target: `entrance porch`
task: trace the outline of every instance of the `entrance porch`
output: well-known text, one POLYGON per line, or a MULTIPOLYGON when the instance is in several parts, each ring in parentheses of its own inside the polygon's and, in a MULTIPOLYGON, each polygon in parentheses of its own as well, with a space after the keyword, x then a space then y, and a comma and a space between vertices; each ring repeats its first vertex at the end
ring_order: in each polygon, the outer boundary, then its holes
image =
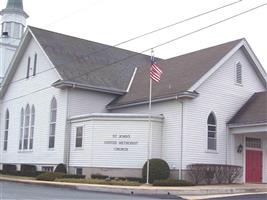
POLYGON ((232 140, 233 140, 232 145, 234 153, 231 159, 231 163, 235 165, 239 165, 243 167, 243 176, 241 181, 245 183, 267 183, 267 124, 256 124, 252 125, 235 125, 229 126, 229 130, 232 140))

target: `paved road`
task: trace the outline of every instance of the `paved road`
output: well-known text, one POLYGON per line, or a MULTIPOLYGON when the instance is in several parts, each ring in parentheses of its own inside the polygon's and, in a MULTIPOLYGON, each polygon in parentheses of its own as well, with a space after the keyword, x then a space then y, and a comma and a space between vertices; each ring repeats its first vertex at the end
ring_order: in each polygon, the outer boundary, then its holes
POLYGON ((237 196, 227 197, 219 198, 205 199, 208 200, 267 200, 267 194, 257 194, 255 195, 247 195, 237 196))
MULTIPOLYGON (((61 188, 51 187, 47 186, 33 185, 25 184, 10 182, 4 182, 0 181, 0 200, 155 200, 159 198, 147 197, 121 195, 112 194, 104 193, 98 193, 82 191, 78 191, 73 189, 61 188)), ((163 197, 160 199, 168 199, 163 197)))

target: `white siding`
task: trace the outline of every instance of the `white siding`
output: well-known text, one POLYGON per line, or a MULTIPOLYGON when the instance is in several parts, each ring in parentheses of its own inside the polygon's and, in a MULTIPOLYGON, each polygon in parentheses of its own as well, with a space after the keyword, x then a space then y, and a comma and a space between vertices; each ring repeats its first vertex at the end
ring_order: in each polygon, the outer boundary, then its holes
MULTIPOLYGON (((10 112, 10 123, 8 143, 8 151, 3 153, 3 126, 1 126, 1 141, 0 145, 1 158, 0 162, 7 163, 14 163, 57 164, 63 162, 66 118, 66 92, 49 86, 60 78, 54 68, 49 62, 35 41, 32 40, 27 48, 10 85, 1 103, 1 114, 8 108, 10 112), (33 151, 23 151, 19 152, 20 119, 21 108, 25 108, 27 104, 35 106, 35 125, 34 130, 33 151), (53 96, 57 99, 58 108, 55 144, 55 150, 48 150, 49 123, 50 119, 50 103, 53 96), (37 75, 28 79, 25 79, 27 70, 27 64, 28 56, 31 56, 31 67, 33 67, 34 55, 36 52, 38 56, 37 67, 37 75)), ((1 124, 3 124, 4 117, 2 114, 1 119, 1 124)))
MULTIPOLYGON (((109 168, 142 168, 147 159, 148 135, 148 129, 149 125, 148 118, 135 118, 127 117, 123 118, 113 117, 105 117, 97 119, 86 118, 78 122, 73 122, 72 124, 71 147, 70 166, 109 168), (84 126, 83 141, 83 148, 75 148, 76 127, 84 126), (122 142, 124 141, 129 142, 138 142, 132 145, 117 144, 104 144, 105 141, 122 142), (113 148, 127 148, 127 151, 117 151, 113 148), (120 134, 122 136, 126 135, 130 138, 119 138, 120 134)), ((161 121, 152 119, 153 123, 152 154, 152 158, 161 158, 161 137, 162 125, 161 121)))
MULTIPOLYGON (((159 114, 163 114, 164 120, 162 130, 162 159, 168 162, 171 169, 179 169, 180 165, 180 161, 181 133, 181 104, 176 99, 172 101, 165 102, 159 103, 154 103, 152 106, 152 113, 156 115, 159 114)), ((141 105, 143 106, 138 106, 121 109, 111 111, 114 113, 118 112, 119 113, 148 113, 148 105, 141 105)))
POLYGON ((200 96, 192 101, 185 101, 185 114, 184 119, 185 123, 184 130, 184 167, 191 163, 212 163, 225 164, 227 159, 229 160, 233 153, 232 147, 228 148, 228 152, 232 151, 227 158, 226 154, 226 137, 230 137, 229 141, 231 141, 231 135, 227 136, 226 124, 245 102, 256 92, 263 91, 264 87, 260 81, 250 63, 246 58, 242 50, 238 50, 234 55, 205 82, 197 90, 200 96), (207 118, 211 111, 215 113, 217 121, 217 151, 213 153, 207 152, 207 118), (235 65, 237 61, 241 62, 243 69, 243 85, 241 86, 235 84, 235 65))
POLYGON ((77 88, 73 89, 69 89, 69 115, 72 116, 87 114, 92 113, 106 113, 107 111, 105 108, 106 105, 112 101, 115 97, 115 95, 108 94, 97 92, 90 91, 86 90, 76 89, 77 88))

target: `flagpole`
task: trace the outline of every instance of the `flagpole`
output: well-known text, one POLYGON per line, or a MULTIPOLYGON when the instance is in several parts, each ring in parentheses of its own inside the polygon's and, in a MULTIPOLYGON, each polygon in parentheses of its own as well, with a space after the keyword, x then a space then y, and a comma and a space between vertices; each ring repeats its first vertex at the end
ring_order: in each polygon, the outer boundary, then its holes
MULTIPOLYGON (((150 161, 149 161, 151 157, 151 146, 152 140, 151 142, 152 128, 151 113, 151 109, 152 105, 151 107, 152 95, 152 80, 150 77, 149 86, 149 129, 148 136, 147 140, 148 138, 147 160, 147 172, 146 177, 147 175, 146 180, 147 178, 146 184, 149 184, 149 172, 150 161)), ((153 48, 151 51, 151 60, 153 57, 153 48)))

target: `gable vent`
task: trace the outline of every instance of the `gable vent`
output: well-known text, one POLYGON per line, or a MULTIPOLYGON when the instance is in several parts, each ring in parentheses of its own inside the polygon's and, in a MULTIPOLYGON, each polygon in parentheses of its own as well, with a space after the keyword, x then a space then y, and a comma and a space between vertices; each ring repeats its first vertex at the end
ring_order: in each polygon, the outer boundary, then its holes
POLYGON ((236 65, 236 83, 241 85, 242 83, 242 66, 240 62, 239 61, 236 65))

